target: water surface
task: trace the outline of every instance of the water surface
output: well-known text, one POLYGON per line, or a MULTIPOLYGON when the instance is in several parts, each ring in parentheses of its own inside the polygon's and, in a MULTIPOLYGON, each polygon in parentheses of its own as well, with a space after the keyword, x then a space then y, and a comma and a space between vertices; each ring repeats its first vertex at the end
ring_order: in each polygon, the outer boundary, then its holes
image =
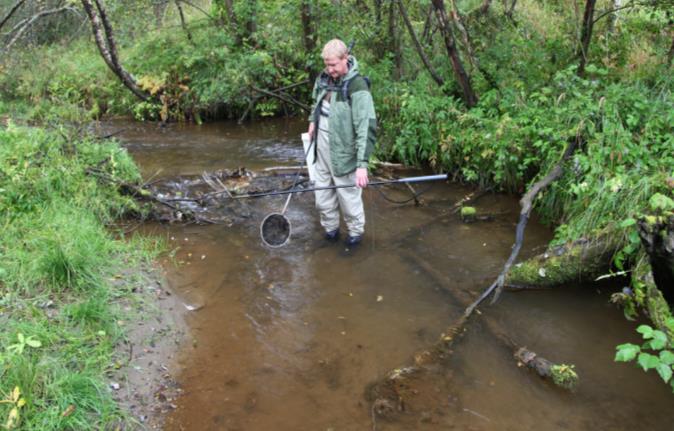
MULTIPOLYGON (((496 214, 494 221, 464 224, 447 209, 472 190, 457 185, 435 184, 423 197, 425 206, 390 204, 373 187, 365 191, 367 235, 359 250, 347 251, 342 244, 324 244, 310 193, 293 196, 288 214, 293 227, 291 243, 273 251, 261 245, 258 228, 264 214, 282 209, 284 197, 263 198, 250 204, 257 208, 251 220, 231 226, 153 226, 148 230, 168 238, 179 264, 165 263, 170 283, 185 303, 200 308, 186 316, 192 332, 175 365, 184 394, 165 426, 169 430, 373 430, 370 406, 364 397, 367 385, 407 362, 413 353, 432 344, 462 310, 445 289, 463 289, 477 294, 491 282, 510 253, 519 208, 515 197, 488 194, 477 202, 478 212, 496 214), (446 277, 441 285, 420 268, 410 256, 429 262, 446 277)), ((625 321, 620 310, 608 303, 608 294, 621 286, 567 286, 555 290, 504 294, 498 304, 481 310, 521 344, 554 361, 575 364, 582 380, 574 394, 557 388, 516 365, 511 352, 498 343, 477 319, 458 343, 438 386, 439 404, 429 405, 433 420, 421 412, 408 412, 398 421, 377 420, 376 430, 593 430, 674 429, 673 395, 654 373, 645 374, 632 365, 613 363, 616 344, 635 340, 635 324, 625 321)), ((147 175, 168 176, 243 166, 251 169, 298 164, 302 154, 299 135, 305 127, 303 122, 272 120, 240 126, 233 123, 159 128, 155 125, 120 122, 104 124, 104 130, 126 129, 120 137, 147 175)), ((522 256, 536 254, 550 240, 551 232, 533 219, 527 230, 522 256)), ((402 199, 410 196, 403 188, 382 189, 389 198, 402 199)))

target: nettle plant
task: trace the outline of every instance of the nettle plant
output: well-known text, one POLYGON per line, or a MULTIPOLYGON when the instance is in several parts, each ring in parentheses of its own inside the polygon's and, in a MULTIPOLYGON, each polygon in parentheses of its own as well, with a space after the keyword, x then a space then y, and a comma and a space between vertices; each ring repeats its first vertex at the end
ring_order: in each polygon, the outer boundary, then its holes
MULTIPOLYGON (((665 383, 669 383, 674 392, 674 381, 673 377, 674 352, 666 334, 662 331, 653 328, 646 324, 638 326, 637 330, 642 336, 645 341, 641 346, 630 343, 621 344, 616 347, 616 351, 615 361, 622 362, 629 362, 636 359, 639 366, 645 371, 655 369, 665 383)), ((666 323, 667 327, 674 328, 674 318, 669 318, 666 323)))

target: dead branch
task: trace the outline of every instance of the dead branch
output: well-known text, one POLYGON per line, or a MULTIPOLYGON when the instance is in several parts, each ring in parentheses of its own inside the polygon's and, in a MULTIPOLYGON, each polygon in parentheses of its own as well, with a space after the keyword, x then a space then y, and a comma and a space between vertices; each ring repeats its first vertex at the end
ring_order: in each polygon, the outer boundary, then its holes
MULTIPOLYGON (((550 366, 554 363, 539 356, 535 353, 523 347, 511 338, 502 328, 502 326, 488 316, 481 314, 485 318, 481 319, 485 327, 493 337, 497 339, 503 346, 513 351, 513 354, 519 361, 533 369, 542 377, 550 377, 550 366), (542 365, 547 363, 547 367, 542 365)), ((467 291, 459 289, 453 289, 446 285, 446 277, 426 261, 421 259, 417 255, 410 253, 406 253, 405 257, 417 267, 421 268, 431 279, 443 288, 443 290, 449 294, 455 302, 463 307, 468 307, 471 302, 470 294, 467 291)), ((454 341, 465 332, 465 327, 472 315, 464 313, 455 320, 442 335, 435 347, 429 351, 440 349, 445 350, 452 346, 454 341)))
POLYGON ((577 147, 581 138, 579 136, 570 140, 561 158, 548 173, 545 177, 533 184, 520 201, 521 208, 519 220, 516 229, 516 240, 510 256, 506 262, 501 272, 496 279, 473 304, 466 308, 465 315, 469 316, 478 305, 494 291, 494 296, 492 300, 492 304, 497 300, 504 286, 506 276, 520 251, 524 238, 524 231, 528 222, 534 199, 540 191, 559 178, 563 172, 563 164, 573 153, 577 147))
POLYGON ((32 26, 34 22, 41 18, 51 15, 63 12, 70 11, 76 13, 72 7, 68 6, 64 6, 64 7, 42 11, 29 18, 22 21, 23 23, 16 33, 6 46, 5 45, 4 51, 9 51, 14 44, 19 40, 26 30, 32 26))
POLYGON ((257 92, 268 96, 273 97, 285 102, 299 107, 307 112, 311 112, 311 108, 307 105, 277 90, 275 91, 271 91, 263 89, 253 86, 251 86, 251 89, 257 92))

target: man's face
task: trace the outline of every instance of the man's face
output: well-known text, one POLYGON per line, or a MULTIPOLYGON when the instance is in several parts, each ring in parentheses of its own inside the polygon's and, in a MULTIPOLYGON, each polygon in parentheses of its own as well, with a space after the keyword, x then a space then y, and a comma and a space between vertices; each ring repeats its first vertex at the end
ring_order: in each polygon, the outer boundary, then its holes
POLYGON ((334 79, 340 78, 347 74, 348 70, 348 56, 344 56, 343 58, 336 57, 332 57, 324 58, 324 65, 325 63, 327 73, 334 79))

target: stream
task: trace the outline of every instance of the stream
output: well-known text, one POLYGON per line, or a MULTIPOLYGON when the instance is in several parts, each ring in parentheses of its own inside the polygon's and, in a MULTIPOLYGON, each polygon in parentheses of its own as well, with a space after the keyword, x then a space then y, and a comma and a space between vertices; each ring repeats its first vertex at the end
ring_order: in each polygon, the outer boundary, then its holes
MULTIPOLYGON (((623 286, 612 283, 503 294, 498 303, 480 308, 523 345, 553 361, 574 364, 581 380, 573 394, 558 388, 517 365, 510 351, 497 344, 476 318, 450 358, 438 396, 444 402, 429 407, 429 412, 407 412, 405 420, 374 420, 365 393, 369 384, 408 362, 414 353, 430 346, 463 310, 444 289, 464 289, 476 295, 491 283, 511 251, 519 208, 516 196, 488 194, 476 201, 477 212, 494 214, 494 220, 465 224, 447 209, 473 190, 458 184, 415 185, 416 190, 425 190, 422 206, 393 204, 383 198, 402 200, 411 196, 401 185, 364 190, 367 223, 365 241, 355 250, 324 242, 311 192, 292 197, 287 215, 293 227, 289 245, 274 250, 263 247, 259 234, 260 215, 281 210, 285 196, 246 200, 256 214, 245 222, 229 225, 147 225, 144 232, 165 237, 175 256, 163 263, 172 292, 195 310, 187 312, 188 336, 172 368, 183 392, 165 423, 165 430, 380 430, 674 430, 673 394, 654 372, 645 373, 632 364, 614 363, 615 345, 638 341, 635 322, 628 322, 617 307, 608 302, 609 295, 623 286), (443 287, 406 257, 412 255, 431 264, 447 278, 443 287)), ((252 170, 281 165, 299 165, 303 155, 299 135, 307 126, 303 121, 274 119, 239 125, 231 121, 198 126, 173 124, 166 127, 120 120, 101 124, 103 132, 123 131, 117 136, 137 161, 147 179, 242 167, 252 170)), ((533 217, 527 229, 520 259, 542 252, 553 233, 533 217)))

